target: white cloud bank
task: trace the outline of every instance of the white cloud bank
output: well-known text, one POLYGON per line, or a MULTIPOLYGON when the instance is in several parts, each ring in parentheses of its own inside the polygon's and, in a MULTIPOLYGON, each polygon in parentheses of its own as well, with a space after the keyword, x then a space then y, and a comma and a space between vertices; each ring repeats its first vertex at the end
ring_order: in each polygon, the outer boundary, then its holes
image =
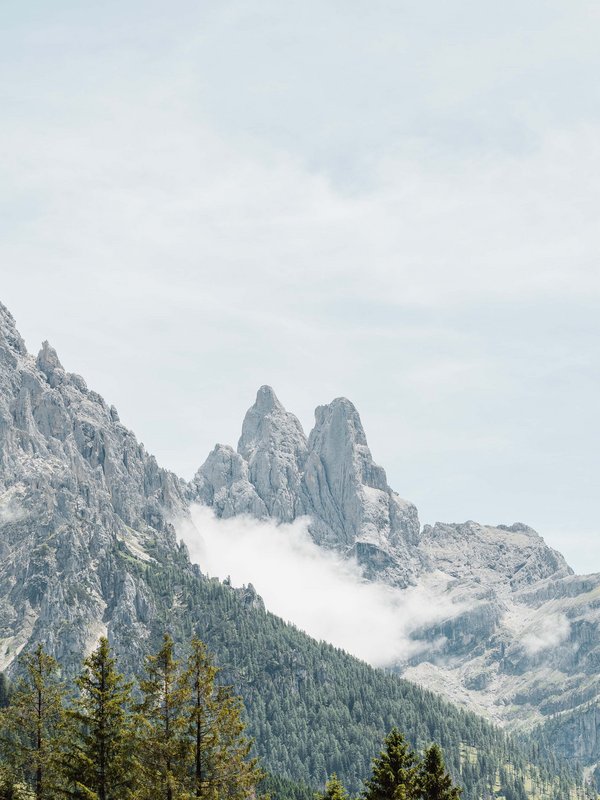
MULTIPOLYGON (((452 616, 448 594, 444 595, 445 581, 437 574, 419 586, 400 590, 382 584, 365 582, 357 563, 320 548, 311 539, 307 529, 307 518, 300 519, 291 524, 281 524, 244 517, 217 519, 211 509, 196 504, 191 511, 192 523, 180 523, 178 532, 188 546, 192 560, 198 563, 204 573, 224 579, 229 576, 234 587, 252 583, 265 602, 267 609, 299 627, 315 638, 327 641, 376 666, 388 666, 405 660, 427 646, 411 639, 411 633, 422 626, 435 623, 452 616)), ((457 614, 461 609, 458 604, 452 608, 457 614)))

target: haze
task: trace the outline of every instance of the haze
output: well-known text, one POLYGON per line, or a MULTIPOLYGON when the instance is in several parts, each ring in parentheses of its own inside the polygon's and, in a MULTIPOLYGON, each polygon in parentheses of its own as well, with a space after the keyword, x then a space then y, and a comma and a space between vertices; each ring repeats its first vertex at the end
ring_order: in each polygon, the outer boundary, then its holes
POLYGON ((32 351, 46 338, 57 348, 66 368, 81 373, 121 414, 162 464, 189 478, 217 440, 236 444, 244 412, 262 383, 272 384, 284 404, 310 428, 314 406, 345 394, 358 406, 375 459, 385 466, 391 486, 418 505, 421 521, 526 522, 537 529, 580 571, 600 570, 596 493, 600 436, 598 215, 600 176, 599 64, 600 10, 591 2, 329 2, 107 2, 95 5, 61 1, 11 4, 4 9, 1 37, 0 298, 11 310, 32 351))

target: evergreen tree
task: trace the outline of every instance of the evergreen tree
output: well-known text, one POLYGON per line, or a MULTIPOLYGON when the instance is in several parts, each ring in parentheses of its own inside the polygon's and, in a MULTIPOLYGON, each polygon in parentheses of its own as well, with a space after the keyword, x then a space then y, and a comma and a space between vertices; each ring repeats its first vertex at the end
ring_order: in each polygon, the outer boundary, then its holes
POLYGON ((236 800, 254 796, 256 787, 264 776, 257 766, 257 759, 249 757, 252 743, 244 734, 245 727, 241 717, 241 701, 233 696, 229 688, 216 685, 215 680, 219 670, 215 665, 203 642, 195 637, 191 643, 191 650, 182 682, 189 689, 185 694, 188 710, 188 734, 190 745, 192 782, 190 787, 192 796, 196 798, 219 798, 225 797, 236 800))
POLYGON ((9 703, 9 687, 8 682, 4 673, 0 671, 0 709, 7 707, 9 703))
POLYGON ((327 782, 324 792, 316 795, 316 800, 348 800, 348 795, 343 786, 335 774, 332 774, 327 782))
POLYGON ((0 800, 35 800, 35 794, 24 783, 16 783, 13 775, 9 769, 0 765, 0 800))
POLYGON ((453 785, 452 778, 446 770, 442 751, 438 744, 433 744, 426 750, 424 759, 421 765, 421 790, 423 800, 459 800, 462 793, 461 789, 453 785))
POLYGON ((366 782, 364 796, 365 800, 417 800, 419 796, 419 770, 417 758, 400 732, 394 727, 385 739, 384 748, 380 755, 373 759, 372 772, 371 778, 366 782))
POLYGON ((127 800, 133 796, 138 774, 138 766, 134 756, 133 733, 129 713, 131 709, 131 686, 116 669, 115 659, 111 656, 108 640, 102 637, 97 648, 84 662, 84 670, 75 682, 80 692, 67 714, 68 722, 63 763, 65 785, 64 794, 78 800, 127 800))
POLYGON ((33 787, 36 800, 46 800, 55 796, 53 787, 55 783, 57 762, 56 753, 59 727, 63 713, 62 707, 64 692, 58 678, 58 664, 39 643, 34 652, 26 655, 21 659, 25 674, 12 695, 10 705, 4 708, 0 715, 0 726, 1 730, 0 745, 3 755, 13 774, 15 781, 23 780, 33 787))
POLYGON ((174 656, 174 643, 169 635, 165 634, 162 647, 155 655, 148 656, 146 660, 146 678, 139 683, 144 697, 139 709, 138 720, 143 731, 143 747, 140 755, 143 767, 143 786, 140 797, 144 800, 181 800, 186 797, 185 788, 189 780, 186 758, 190 750, 188 709, 191 693, 189 683, 182 678, 178 662, 174 656))

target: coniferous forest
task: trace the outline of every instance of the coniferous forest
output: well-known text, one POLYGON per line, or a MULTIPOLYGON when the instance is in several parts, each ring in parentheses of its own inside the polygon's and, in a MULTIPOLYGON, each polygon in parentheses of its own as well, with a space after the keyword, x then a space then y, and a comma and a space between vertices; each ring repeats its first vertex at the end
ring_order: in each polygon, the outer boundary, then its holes
MULTIPOLYGON (((0 800, 56 800, 61 797, 79 800, 189 800, 195 798, 240 800, 257 797, 299 800, 309 794, 307 790, 263 773, 252 751, 252 742, 245 734, 241 700, 216 680, 219 671, 203 642, 193 637, 184 661, 176 659, 173 639, 166 634, 159 650, 146 658, 145 674, 134 685, 120 673, 106 637, 101 638, 97 647, 84 662, 82 670, 69 687, 61 681, 59 664, 39 646, 21 659, 22 676, 10 691, 3 680, 0 715, 0 800)), ((385 740, 383 752, 373 762, 372 774, 365 785, 364 800, 381 800, 400 797, 409 800, 458 800, 461 794, 445 768, 440 746, 433 744, 420 761, 395 727, 385 740)), ((319 797, 324 800, 349 797, 337 775, 331 776, 319 797)))
MULTIPOLYGON (((134 703, 138 717, 151 730, 156 729, 157 719, 151 688, 157 682, 156 667, 142 653, 159 653, 164 646, 164 631, 169 629, 174 641, 173 660, 187 663, 190 640, 201 639, 214 654, 221 671, 216 675, 215 686, 232 686, 231 697, 240 696, 245 707, 238 709, 266 777, 259 789, 276 799, 309 800, 335 772, 345 790, 354 795, 361 793, 372 768, 372 759, 385 736, 396 726, 405 736, 410 749, 422 754, 435 742, 441 746, 452 781, 463 788, 462 800, 486 798, 564 800, 589 796, 569 768, 552 754, 541 736, 517 739, 506 734, 476 715, 445 702, 440 697, 394 675, 373 668, 329 644, 315 640, 265 610, 254 591, 237 589, 205 576, 190 564, 184 548, 174 555, 161 553, 161 564, 140 564, 122 555, 157 598, 156 621, 150 641, 143 643, 140 658, 134 662, 126 652, 115 652, 116 670, 123 672, 134 703)), ((65 718, 82 732, 85 710, 78 706, 85 694, 80 662, 68 655, 61 659, 60 675, 67 683, 67 695, 79 697, 65 718)), ((12 672, 13 697, 24 670, 22 658, 12 672)), ((159 745, 147 734, 149 751, 159 745)), ((0 692, 6 695, 6 680, 0 681, 0 692)))
MULTIPOLYGON (((123 553, 117 558, 124 557, 157 599, 156 620, 150 641, 140 644, 140 658, 132 662, 130 652, 111 653, 119 702, 111 707, 124 726, 111 747, 121 747, 123 791, 136 791, 141 799, 149 796, 149 772, 168 756, 169 768, 162 778, 154 776, 151 786, 173 785, 173 791, 189 791, 190 731, 187 727, 187 777, 164 777, 183 754, 171 752, 159 736, 160 708, 157 700, 160 681, 172 682, 172 700, 177 704, 183 693, 189 713, 191 670, 189 642, 201 639, 214 654, 221 670, 214 678, 215 688, 227 702, 224 718, 238 726, 242 755, 241 723, 255 744, 247 754, 260 758, 260 767, 251 767, 247 781, 254 782, 256 768, 267 773, 258 790, 276 800, 309 800, 336 774, 344 791, 359 795, 372 769, 372 759, 386 734, 396 727, 404 734, 410 750, 423 754, 434 742, 441 745, 453 783, 463 787, 462 800, 501 798, 508 800, 572 800, 589 796, 568 767, 554 757, 541 736, 516 740, 476 715, 449 704, 436 695, 398 677, 373 668, 328 644, 316 641, 266 610, 252 589, 240 590, 205 576, 190 564, 185 548, 174 554, 161 553, 161 563, 141 565, 123 553), (143 736, 144 752, 153 755, 135 765, 146 784, 128 783, 129 754, 140 749, 137 736, 143 736), (164 630, 169 630, 174 640, 165 651, 164 630), (243 708, 234 698, 241 696, 243 708)), ((71 655, 65 653, 58 668, 49 661, 37 668, 49 672, 48 710, 61 720, 57 730, 70 732, 66 738, 59 738, 58 754, 67 755, 82 776, 93 774, 93 758, 85 748, 92 746, 87 729, 88 702, 96 690, 90 683, 96 668, 92 661, 83 666, 71 655)), ((8 729, 25 730, 18 720, 20 678, 27 676, 29 660, 39 651, 28 652, 13 667, 10 693, 4 676, 0 680, 0 696, 11 695, 8 729)), ((35 788, 29 751, 17 748, 3 758, 10 791, 11 775, 35 788)), ((63 767, 60 781, 75 781, 77 772, 63 767)), ((98 795, 85 793, 83 784, 69 796, 93 799, 98 795)), ((184 727, 180 717, 175 727, 182 734, 184 727)), ((40 760, 54 750, 40 750, 40 760)), ((176 723, 169 715, 169 730, 176 723)), ((58 769, 53 756, 51 770, 58 769)))

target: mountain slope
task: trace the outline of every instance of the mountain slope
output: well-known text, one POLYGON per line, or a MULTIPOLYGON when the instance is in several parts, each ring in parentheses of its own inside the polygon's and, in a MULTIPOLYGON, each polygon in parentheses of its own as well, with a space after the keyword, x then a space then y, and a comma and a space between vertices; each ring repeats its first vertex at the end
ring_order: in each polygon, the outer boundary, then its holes
MULTIPOLYGON (((246 702, 250 728, 267 767, 283 777, 318 785, 334 769, 356 791, 383 736, 392 724, 399 724, 418 748, 435 738, 444 745, 454 774, 467 782, 466 798, 495 796, 503 787, 508 793, 527 783, 532 797, 583 797, 561 766, 529 745, 518 744, 484 721, 395 676, 382 673, 325 644, 316 642, 267 612, 251 587, 239 591, 203 576, 176 540, 172 520, 183 515, 197 491, 162 469, 119 421, 117 414, 77 376, 66 372, 47 343, 36 359, 28 354, 8 311, 0 305, 0 656, 2 668, 14 675, 19 652, 41 640, 69 675, 75 672, 100 633, 108 633, 121 665, 129 673, 139 672, 144 654, 158 643, 165 628, 181 643, 195 631, 206 640, 224 668, 224 679, 233 683, 246 702)), ((251 493, 262 467, 257 458, 252 466, 228 452, 221 462, 225 477, 237 469, 245 493, 251 493)), ((411 512, 397 520, 390 511, 397 501, 384 489, 378 489, 384 496, 384 518, 404 545, 409 541, 411 512)), ((331 496, 347 496, 346 487, 361 479, 380 480, 358 466, 345 484, 342 475, 331 496)), ((293 475, 293 465, 302 461, 302 439, 273 470, 293 475)), ((266 435, 260 425, 245 438, 246 444, 266 435)), ((284 507, 288 499, 283 491, 271 510, 284 507)))
POLYGON ((367 580, 382 581, 400 588, 427 580, 427 586, 437 585, 437 598, 448 610, 445 622, 413 631, 413 637, 427 645, 412 660, 394 665, 400 673, 482 714, 494 722, 521 730, 550 721, 547 734, 559 752, 579 763, 592 765, 600 759, 600 680, 596 672, 600 657, 600 575, 575 576, 561 555, 550 548, 536 532, 522 524, 491 526, 470 522, 419 527, 416 509, 393 492, 382 469, 373 462, 357 410, 343 397, 316 409, 314 428, 306 439, 297 420, 283 408, 269 387, 262 387, 246 417, 238 451, 226 450, 245 480, 242 493, 232 476, 221 471, 216 483, 212 456, 224 448, 218 445, 195 478, 197 497, 222 517, 245 513, 286 522, 305 514, 310 518, 309 530, 317 544, 357 559, 367 580), (282 454, 293 454, 291 469, 281 461, 282 454), (285 514, 273 497, 286 497, 285 514), (235 503, 242 495, 252 502, 235 503), (248 446, 246 430, 253 432, 248 446), (216 490, 219 502, 210 498, 216 490))

